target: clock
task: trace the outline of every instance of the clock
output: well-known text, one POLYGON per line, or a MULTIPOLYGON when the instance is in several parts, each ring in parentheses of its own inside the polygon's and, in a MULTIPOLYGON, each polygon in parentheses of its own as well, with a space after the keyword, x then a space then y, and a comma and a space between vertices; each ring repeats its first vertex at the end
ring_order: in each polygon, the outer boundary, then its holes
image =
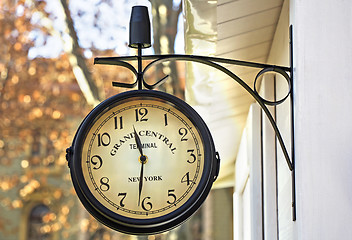
POLYGON ((206 198, 218 174, 219 168, 219 159, 208 127, 195 110, 179 98, 163 92, 151 90, 135 90, 118 94, 104 101, 90 112, 82 122, 67 153, 73 186, 81 202, 91 215, 110 228, 129 234, 153 234, 163 232, 179 225, 186 220, 199 208, 206 198))

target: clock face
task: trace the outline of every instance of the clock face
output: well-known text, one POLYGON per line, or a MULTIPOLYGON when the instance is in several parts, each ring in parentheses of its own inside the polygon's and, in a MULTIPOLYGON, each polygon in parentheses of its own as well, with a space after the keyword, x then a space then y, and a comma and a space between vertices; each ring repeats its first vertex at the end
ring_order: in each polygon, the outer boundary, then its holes
MULTIPOLYGON (((144 233, 150 231, 145 229, 152 228, 154 232, 170 227, 170 222, 174 221, 173 225, 177 225, 189 217, 204 200, 209 191, 214 178, 213 145, 209 132, 201 118, 185 103, 167 94, 153 91, 133 91, 133 94, 123 94, 115 99, 111 99, 94 110, 86 119, 80 129, 78 137, 81 143, 75 145, 75 167, 73 171, 78 181, 80 195, 84 195, 83 203, 90 206, 92 215, 101 215, 100 220, 109 219, 109 226, 116 224, 144 230, 136 230, 144 233)), ((121 229, 126 232, 130 230, 121 229)))

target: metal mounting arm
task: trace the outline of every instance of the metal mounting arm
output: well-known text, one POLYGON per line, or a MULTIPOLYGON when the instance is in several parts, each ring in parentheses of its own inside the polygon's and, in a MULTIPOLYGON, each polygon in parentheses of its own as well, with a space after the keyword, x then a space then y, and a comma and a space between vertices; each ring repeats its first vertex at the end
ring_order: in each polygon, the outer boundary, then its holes
POLYGON ((126 61, 140 60, 140 56, 124 57, 117 57, 97 58, 93 59, 95 64, 103 64, 116 65, 126 67, 131 70, 131 66, 133 68, 132 72, 137 76, 137 81, 131 84, 113 82, 113 86, 130 88, 134 88, 136 85, 141 86, 141 84, 148 89, 153 89, 164 81, 167 76, 152 85, 146 83, 143 77, 145 72, 154 64, 173 60, 177 60, 197 62, 216 68, 229 76, 242 86, 258 103, 266 114, 277 136, 287 162, 288 166, 291 171, 293 170, 293 165, 291 161, 279 130, 271 114, 266 105, 278 105, 285 101, 291 93, 291 79, 287 72, 292 70, 289 68, 280 66, 263 64, 258 63, 241 61, 228 59, 211 57, 190 55, 154 55, 150 56, 143 56, 142 60, 154 60, 147 65, 141 72, 135 70, 133 66, 125 62, 126 61), (235 74, 226 68, 216 63, 218 62, 257 68, 263 68, 257 75, 255 81, 259 78, 258 77, 266 72, 272 71, 280 74, 287 80, 289 87, 289 91, 286 96, 278 101, 271 102, 264 99, 259 95, 254 84, 254 90, 249 86, 240 78, 235 74))
POLYGON ((177 54, 163 55, 150 55, 142 56, 142 46, 138 44, 138 56, 116 57, 112 57, 94 58, 94 64, 98 64, 115 65, 127 68, 137 77, 136 81, 130 84, 117 82, 113 82, 113 86, 128 88, 133 88, 138 84, 138 89, 142 89, 144 87, 148 89, 153 89, 163 83, 168 76, 165 77, 153 84, 148 84, 143 77, 146 71, 156 64, 168 61, 187 61, 201 63, 217 69, 229 76, 244 88, 257 102, 265 113, 272 126, 285 158, 288 167, 292 174, 292 198, 293 218, 294 222, 296 220, 295 183, 294 149, 294 145, 293 98, 293 81, 292 34, 292 27, 290 27, 290 67, 279 66, 231 59, 213 57, 190 55, 181 55, 177 54), (286 80, 289 88, 286 96, 279 100, 275 101, 268 101, 260 96, 256 89, 256 82, 259 77, 266 72, 275 72, 283 76, 286 80), (284 102, 290 96, 291 104, 291 158, 288 152, 281 134, 276 123, 267 106, 267 105, 274 106, 278 105, 284 102), (253 89, 234 73, 220 64, 226 64, 250 67, 261 69, 258 73, 255 79, 253 89), (138 61, 138 70, 128 62, 129 61, 138 61), (142 62, 146 60, 152 61, 142 69, 142 62))

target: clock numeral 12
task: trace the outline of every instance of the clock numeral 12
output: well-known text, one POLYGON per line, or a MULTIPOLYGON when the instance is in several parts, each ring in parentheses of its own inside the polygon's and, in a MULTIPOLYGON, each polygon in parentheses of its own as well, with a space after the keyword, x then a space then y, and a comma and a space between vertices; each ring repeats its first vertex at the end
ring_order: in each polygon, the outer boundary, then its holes
POLYGON ((141 121, 141 122, 144 121, 148 121, 148 118, 145 118, 148 113, 148 110, 145 108, 141 108, 139 109, 135 109, 136 118, 136 122, 141 121))

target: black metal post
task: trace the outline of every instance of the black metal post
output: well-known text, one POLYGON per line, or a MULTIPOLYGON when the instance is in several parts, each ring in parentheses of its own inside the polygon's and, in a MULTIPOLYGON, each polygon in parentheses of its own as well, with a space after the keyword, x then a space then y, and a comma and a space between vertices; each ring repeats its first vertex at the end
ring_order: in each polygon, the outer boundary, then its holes
POLYGON ((296 221, 296 194, 295 173, 295 153, 294 122, 294 93, 293 95, 294 87, 294 81, 293 54, 293 29, 292 24, 289 29, 290 39, 290 68, 291 88, 290 100, 291 114, 291 160, 292 166, 293 168, 291 172, 292 192, 292 217, 293 221, 296 221))
POLYGON ((138 44, 138 69, 137 76, 138 88, 140 91, 143 87, 143 77, 142 60, 142 45, 140 44, 138 44))

